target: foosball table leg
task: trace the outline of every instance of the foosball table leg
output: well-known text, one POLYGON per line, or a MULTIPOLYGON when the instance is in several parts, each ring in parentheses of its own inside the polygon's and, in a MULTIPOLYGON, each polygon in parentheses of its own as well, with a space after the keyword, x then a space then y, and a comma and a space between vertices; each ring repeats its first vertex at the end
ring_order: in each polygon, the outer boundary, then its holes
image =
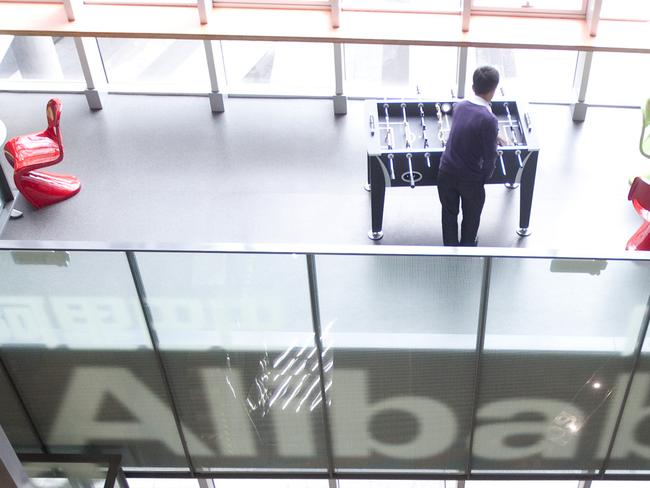
POLYGON ((519 229, 516 231, 519 236, 526 237, 530 235, 531 231, 529 227, 535 182, 538 153, 539 152, 535 151, 530 153, 524 166, 519 172, 518 177, 521 181, 520 200, 520 214, 519 229))
POLYGON ((372 227, 367 236, 372 240, 379 240, 384 236, 382 231, 386 181, 385 180, 385 169, 382 169, 383 163, 379 157, 375 157, 369 161, 370 171, 370 180, 372 183, 370 191, 371 197, 371 209, 372 227))

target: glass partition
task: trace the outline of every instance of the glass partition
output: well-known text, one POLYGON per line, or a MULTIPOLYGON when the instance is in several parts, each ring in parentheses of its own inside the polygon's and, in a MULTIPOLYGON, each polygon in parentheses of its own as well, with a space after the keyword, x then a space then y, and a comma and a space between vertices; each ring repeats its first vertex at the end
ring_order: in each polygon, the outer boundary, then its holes
POLYGON ((81 453, 89 449, 102 453, 121 453, 123 467, 186 467, 185 458, 166 392, 156 361, 126 258, 123 253, 100 252, 1 251, 0 256, 1 279, 0 284, 0 346, 3 359, 24 400, 43 439, 52 453, 81 453))
POLYGON ((478 405, 473 451, 473 468, 476 473, 489 472, 548 473, 553 472, 594 474, 600 469, 613 432, 612 418, 618 412, 634 358, 633 353, 643 321, 650 288, 650 263, 629 261, 526 259, 498 258, 493 261, 478 405))
POLYGON ((161 350, 169 372, 181 419, 196 436, 188 439, 188 447, 196 468, 205 471, 240 468, 306 470, 325 472, 326 465, 321 396, 317 357, 313 332, 305 255, 194 254, 138 253, 137 257, 161 350))
POLYGON ((386 256, 317 256, 316 262, 324 348, 334 351, 326 366, 332 368, 330 414, 336 470, 422 470, 455 473, 465 470, 472 408, 476 337, 484 260, 480 258, 386 256))

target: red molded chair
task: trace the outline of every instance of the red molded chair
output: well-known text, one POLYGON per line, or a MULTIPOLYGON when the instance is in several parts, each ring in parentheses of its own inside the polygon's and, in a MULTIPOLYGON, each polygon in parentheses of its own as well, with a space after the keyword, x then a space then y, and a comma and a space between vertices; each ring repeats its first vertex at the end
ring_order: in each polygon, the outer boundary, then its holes
POLYGON ((80 182, 76 177, 68 175, 60 175, 36 170, 57 164, 63 159, 64 152, 59 124, 61 112, 61 102, 57 99, 50 99, 47 105, 47 117, 48 127, 44 131, 27 135, 15 137, 7 142, 4 147, 5 156, 14 169, 14 181, 17 188, 27 201, 37 208, 53 204, 71 197, 80 191, 80 182))
POLYGON ((631 185, 627 200, 631 200, 636 211, 645 221, 628 241, 626 248, 628 250, 650 250, 650 183, 637 176, 631 185))

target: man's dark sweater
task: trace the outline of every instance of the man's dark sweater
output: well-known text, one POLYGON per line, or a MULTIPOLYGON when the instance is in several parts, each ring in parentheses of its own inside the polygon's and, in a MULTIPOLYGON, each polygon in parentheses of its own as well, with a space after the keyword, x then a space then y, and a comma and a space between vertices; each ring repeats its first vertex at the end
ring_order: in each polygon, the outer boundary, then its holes
POLYGON ((440 164, 440 171, 453 174, 462 179, 485 183, 491 176, 495 168, 495 162, 497 155, 497 143, 498 123, 497 119, 487 107, 467 101, 461 101, 454 106, 452 127, 448 139, 440 164))

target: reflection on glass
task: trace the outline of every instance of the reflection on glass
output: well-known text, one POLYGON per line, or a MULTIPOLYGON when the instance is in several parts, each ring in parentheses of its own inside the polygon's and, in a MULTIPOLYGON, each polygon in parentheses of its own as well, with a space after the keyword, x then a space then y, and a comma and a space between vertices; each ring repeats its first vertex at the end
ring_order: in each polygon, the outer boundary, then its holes
MULTIPOLYGON (((648 426, 650 419, 650 398, 648 394, 650 390, 650 335, 646 335, 640 362, 634 377, 631 389, 625 405, 624 414, 615 441, 606 473, 643 474, 650 475, 650 438, 648 426)), ((617 485, 599 485, 599 488, 617 488, 617 485)), ((615 422, 615 418, 610 415, 609 422, 615 422)), ((618 392, 618 396, 622 396, 622 392, 618 392)))
MULTIPOLYGON (((18 452, 40 452, 40 445, 30 425, 26 414, 20 403, 18 398, 7 377, 3 368, 0 367, 0 428, 2 428, 14 449, 18 452)), ((0 317, 2 317, 2 309, 0 306, 0 317)), ((2 326, 2 319, 0 318, 0 327, 2 326)), ((0 350, 0 360, 3 354, 0 350)))
POLYGON ((333 48, 331 43, 270 42, 254 41, 221 41, 225 71, 229 92, 245 92, 279 94, 331 95, 334 91, 334 73, 333 48))
POLYGON ((587 101, 591 103, 632 105, 638 106, 645 102, 649 95, 648 90, 648 81, 650 77, 650 54, 626 53, 617 53, 595 52, 593 56, 587 93, 587 101))
POLYGON ((470 48, 468 55, 466 95, 472 94, 472 74, 477 67, 487 65, 495 67, 500 73, 500 87, 507 98, 520 98, 527 101, 568 101, 571 97, 577 58, 576 52, 569 51, 516 49, 478 48, 470 48), (549 66, 553 67, 553 76, 548 75, 549 66))
POLYGON ((451 97, 451 90, 455 88, 457 55, 458 49, 453 47, 345 44, 344 48, 345 56, 345 90, 348 95, 417 97, 418 93, 424 97, 451 97))
MULTIPOLYGON (((324 471, 326 464, 323 442, 321 388, 318 371, 318 354, 314 341, 305 256, 291 255, 140 253, 138 259, 160 346, 170 373, 182 420, 199 437, 188 439, 189 450, 197 467, 206 470, 225 468, 296 468, 324 471)), ((331 360, 327 352, 324 357, 325 367, 331 360)))
POLYGON ((126 257, 121 253, 109 252, 31 253, 0 251, 0 267, 3 279, 0 283, 0 345, 3 359, 37 426, 51 452, 77 453, 90 449, 118 449, 123 455, 123 467, 185 467, 183 451, 152 348, 126 257))
POLYGON ((476 340, 483 262, 480 258, 363 256, 316 256, 321 322, 332 330, 330 339, 334 352, 334 370, 330 412, 335 460, 338 469, 411 469, 456 472, 464 470, 467 451, 467 428, 470 423, 476 340))
POLYGON ((146 83, 152 87, 173 85, 205 90, 209 90, 209 77, 205 52, 203 42, 196 40, 155 39, 127 39, 97 38, 109 83, 146 83))
POLYGON ((9 80, 76 81, 83 81, 83 75, 72 37, 51 37, 0 35, 0 79, 9 80))
POLYGON ((494 259, 481 376, 480 398, 475 434, 473 467, 478 471, 596 472, 600 469, 621 403, 621 397, 631 369, 634 350, 644 315, 650 287, 650 263, 587 260, 511 259, 494 259))

